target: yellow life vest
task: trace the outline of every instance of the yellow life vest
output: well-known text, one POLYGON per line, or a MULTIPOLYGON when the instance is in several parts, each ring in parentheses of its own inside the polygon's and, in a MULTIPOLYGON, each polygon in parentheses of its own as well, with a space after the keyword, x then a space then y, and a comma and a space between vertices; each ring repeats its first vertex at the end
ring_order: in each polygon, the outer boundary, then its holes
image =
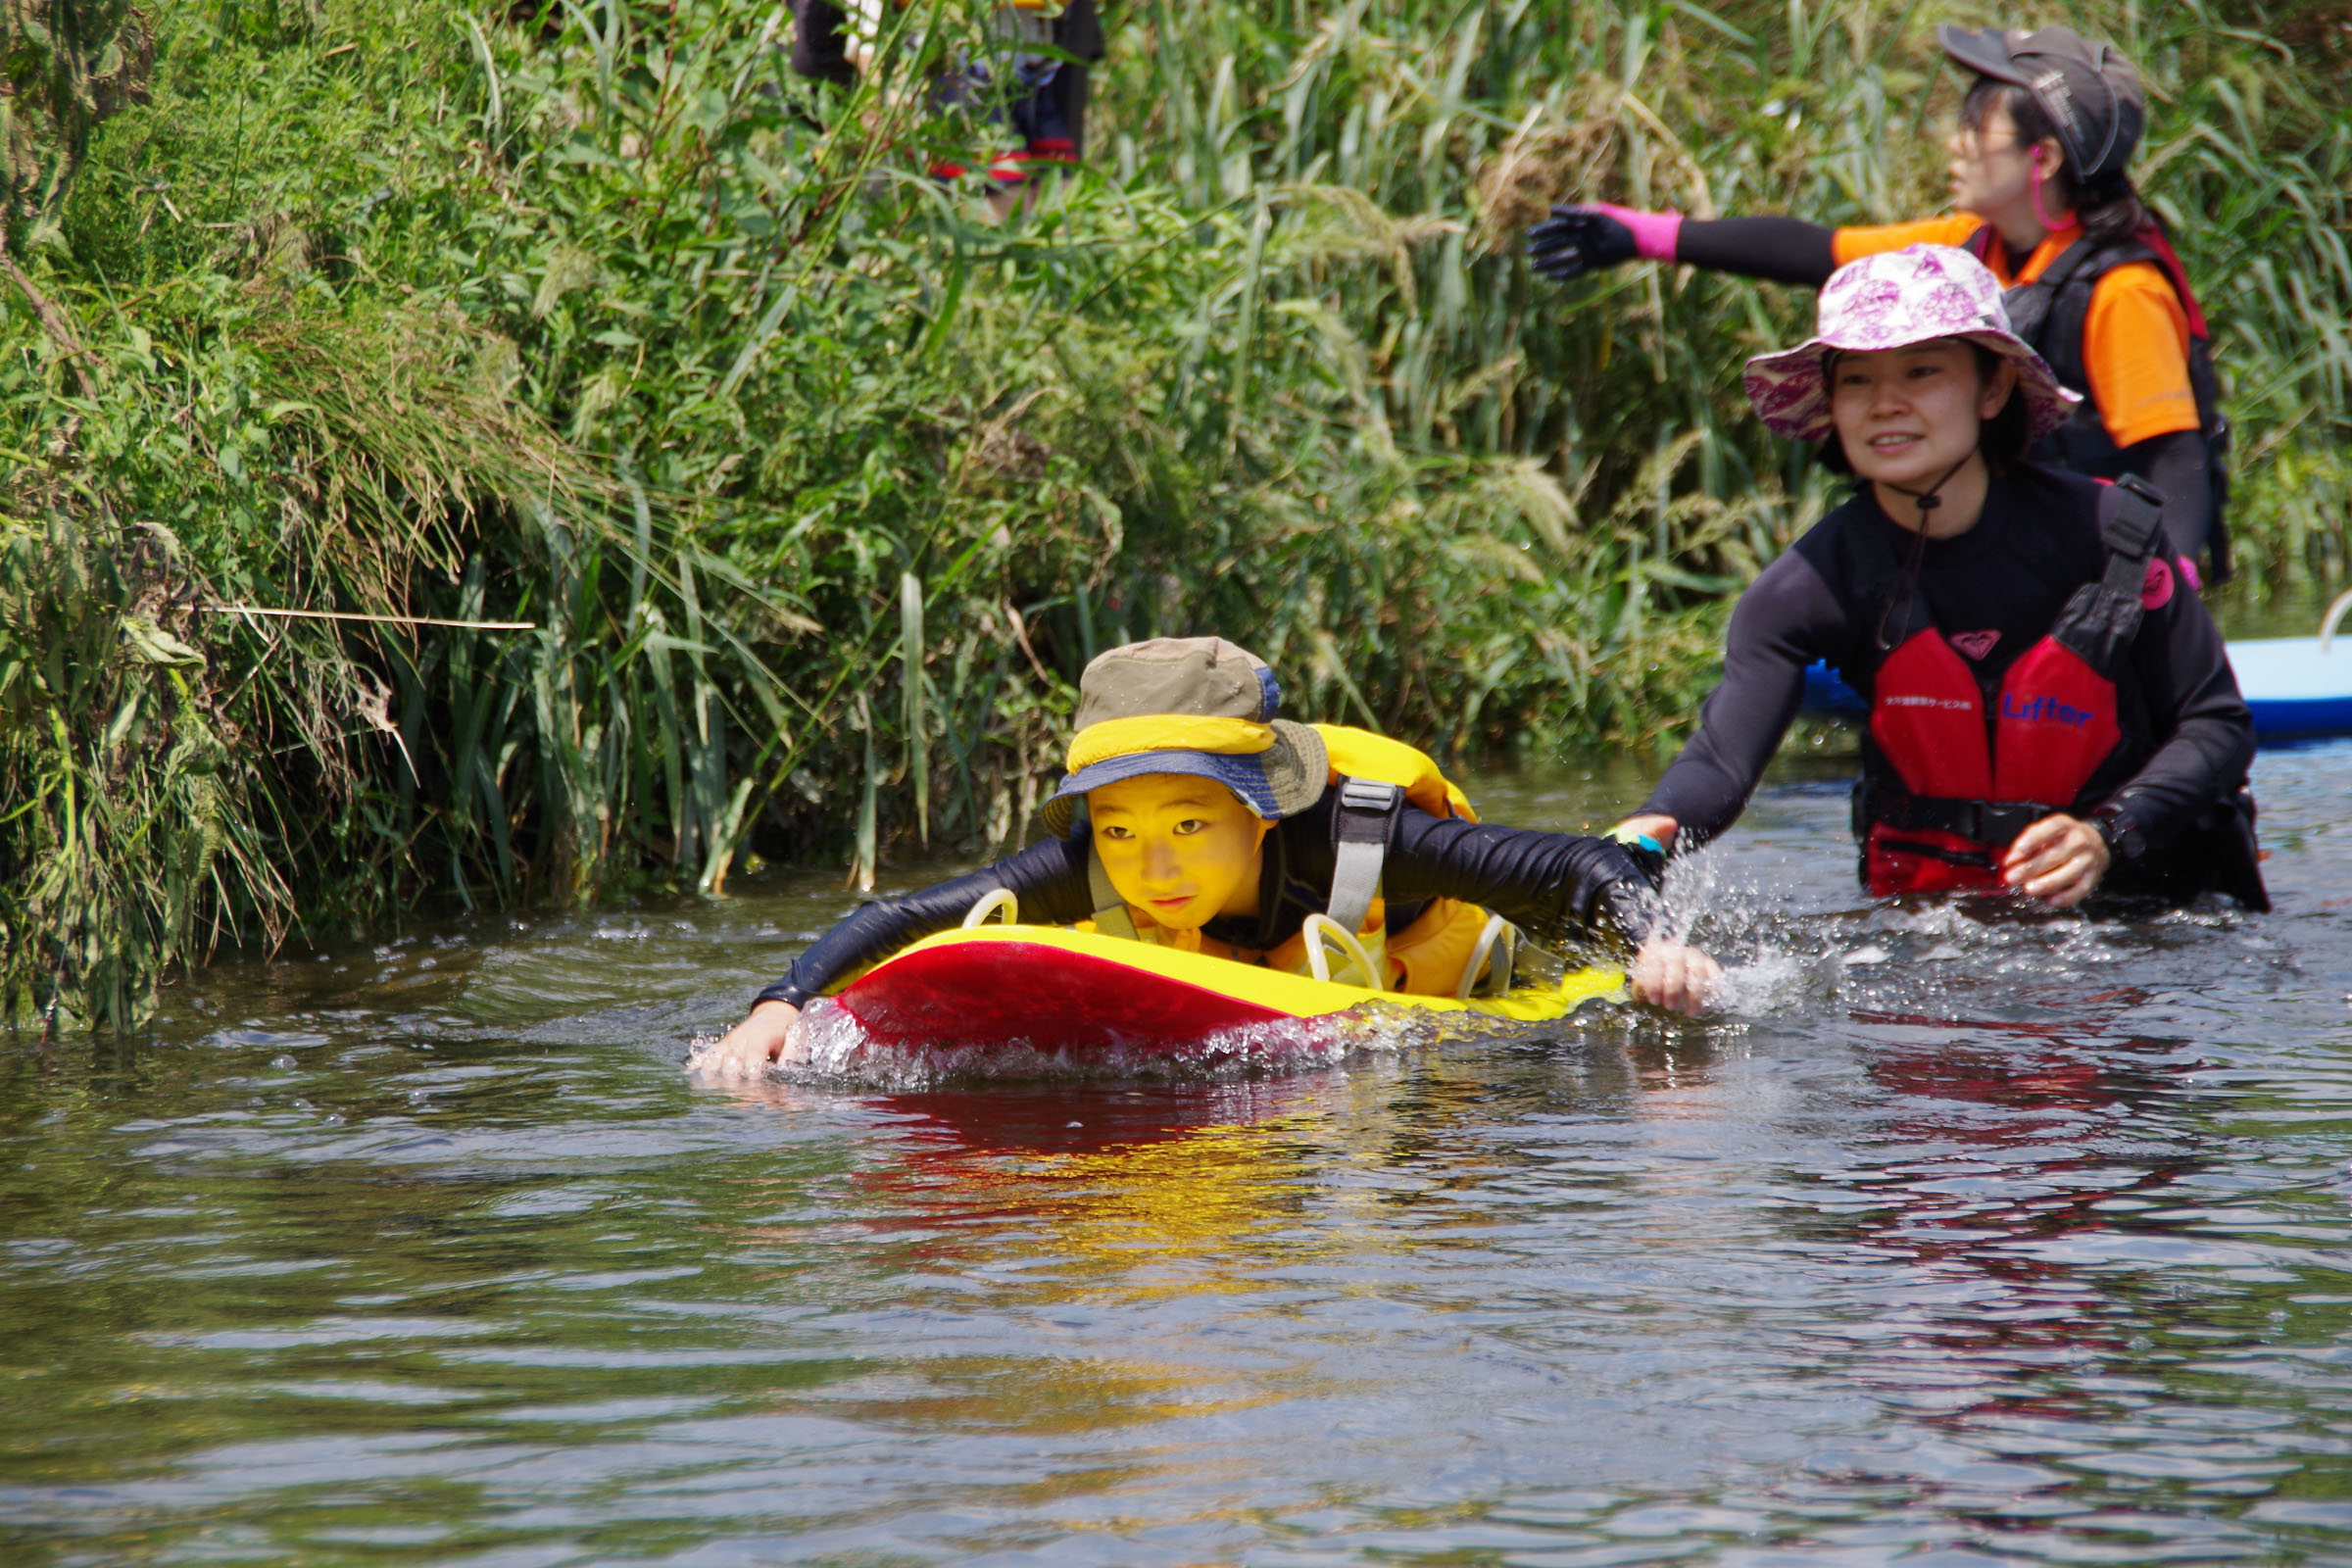
MULTIPOLYGON (((1476 958, 1482 969, 1507 975, 1507 957, 1497 953, 1493 963, 1480 951, 1494 917, 1483 907, 1446 897, 1431 901, 1401 932, 1388 932, 1384 899, 1373 896, 1354 938, 1379 973, 1380 989, 1418 995, 1454 996, 1460 992, 1466 968, 1476 958)), ((1330 757, 1329 787, 1341 788, 1350 779, 1396 786, 1409 803, 1436 816, 1479 820, 1465 793, 1445 775, 1431 756, 1401 741, 1350 726, 1315 724, 1330 757)), ((1303 930, 1269 952, 1243 949, 1206 937, 1200 930, 1168 931, 1118 897, 1090 845, 1090 876, 1097 907, 1096 919, 1079 923, 1080 930, 1099 930, 1162 946, 1304 974, 1313 970, 1312 936, 1303 930)))

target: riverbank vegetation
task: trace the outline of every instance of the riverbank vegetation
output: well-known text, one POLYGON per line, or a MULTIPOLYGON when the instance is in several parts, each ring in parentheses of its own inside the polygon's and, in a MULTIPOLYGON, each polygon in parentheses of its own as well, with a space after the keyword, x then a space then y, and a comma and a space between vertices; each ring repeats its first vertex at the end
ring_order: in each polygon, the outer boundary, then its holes
MULTIPOLYGON (((920 175, 929 153, 974 145, 906 92, 813 90, 788 74, 784 7, 746 0, 0 0, 7 247, 0 281, 0 1015, 124 1024, 141 1015, 158 975, 223 943, 341 937, 425 901, 575 901, 648 882, 717 888, 755 857, 837 857, 859 881, 900 842, 1004 843, 1024 832, 1084 659, 1124 637, 1216 629, 1253 644, 1286 672, 1295 713, 1384 725, 1440 750, 1482 757, 1668 732, 1703 693, 1724 598, 1823 508, 1828 482, 1745 417, 1733 367, 1809 319, 1799 292, 1640 266, 1563 294, 1529 276, 1517 237, 1549 201, 1585 197, 1858 221, 1936 210, 1952 80, 1924 9, 1863 4, 1356 0, 1112 7, 1086 168, 1004 225, 920 175)), ((2352 57, 2352 17, 2309 5, 2111 3, 2068 13, 2143 63, 2159 102, 2142 176, 2206 292, 2238 428, 2240 591, 2343 566, 2352 481, 2352 119, 2334 85, 2352 57)), ((900 82, 975 25, 934 0, 885 52, 900 82)))

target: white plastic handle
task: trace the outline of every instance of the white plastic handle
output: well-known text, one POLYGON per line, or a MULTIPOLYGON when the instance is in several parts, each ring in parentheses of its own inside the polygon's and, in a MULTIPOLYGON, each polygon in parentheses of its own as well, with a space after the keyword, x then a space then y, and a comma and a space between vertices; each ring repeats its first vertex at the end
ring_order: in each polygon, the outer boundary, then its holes
POLYGON ((1338 947, 1348 962, 1362 978, 1356 982, 1363 989, 1382 991, 1386 989, 1378 966, 1356 935, 1326 914, 1318 912, 1307 915, 1301 927, 1312 976, 1319 981, 1329 982, 1333 979, 1326 943, 1338 947))
POLYGON ((1457 987, 1456 1000, 1468 1000, 1477 989, 1481 974, 1500 941, 1501 956, 1496 975, 1500 983, 1494 989, 1499 993, 1509 989, 1513 954, 1516 943, 1516 931, 1502 915, 1493 914, 1487 921, 1474 947, 1457 987))
POLYGON ((2352 590, 2348 590, 2333 601, 2324 616, 2319 636, 2319 652, 2324 655, 2328 653, 2336 629, 2348 612, 2352 612, 2352 590))
POLYGON ((987 923, 991 916, 1002 912, 1002 924, 1018 924, 1018 898, 1010 889, 999 888, 985 895, 974 903, 962 920, 962 928, 971 929, 987 923))

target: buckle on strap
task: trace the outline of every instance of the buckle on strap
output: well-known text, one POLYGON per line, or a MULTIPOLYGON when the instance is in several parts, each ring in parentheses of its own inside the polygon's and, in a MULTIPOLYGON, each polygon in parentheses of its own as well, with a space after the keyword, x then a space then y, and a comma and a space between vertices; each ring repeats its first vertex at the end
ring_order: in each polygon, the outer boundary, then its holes
POLYGON ((2033 822, 2048 812, 2033 803, 1999 803, 1976 801, 1967 803, 1974 819, 1974 830, 1962 835, 1974 842, 2006 847, 2033 822))
MULTIPOLYGON (((1377 816, 1384 819, 1395 809, 1403 794, 1400 786, 1383 781, 1348 777, 1343 779, 1340 794, 1339 832, 1341 842, 1356 842, 1356 835, 1350 829, 1359 830, 1365 826, 1367 816, 1377 816)), ((1386 842, 1385 819, 1378 829, 1379 838, 1386 842)))
POLYGON ((1343 779, 1335 821, 1335 856, 1333 879, 1327 905, 1328 915, 1351 935, 1360 931, 1378 895, 1388 843, 1389 819, 1404 796, 1400 786, 1381 781, 1348 777, 1343 779))
POLYGON ((1977 844, 2006 846, 2029 826, 2055 808, 2029 802, 2001 803, 1952 798, 1925 797, 1875 793, 1870 805, 1871 818, 1897 832, 1940 832, 1977 844))

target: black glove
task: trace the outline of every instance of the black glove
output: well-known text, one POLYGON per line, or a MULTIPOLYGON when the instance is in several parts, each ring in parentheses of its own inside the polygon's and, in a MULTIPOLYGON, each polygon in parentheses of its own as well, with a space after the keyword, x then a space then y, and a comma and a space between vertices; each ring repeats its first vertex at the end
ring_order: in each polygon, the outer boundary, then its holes
POLYGON ((1619 266, 1638 258, 1637 240, 1629 225, 1604 211, 1583 206, 1553 206, 1551 218, 1530 229, 1528 251, 1532 268, 1552 282, 1566 283, 1600 269, 1619 266))

